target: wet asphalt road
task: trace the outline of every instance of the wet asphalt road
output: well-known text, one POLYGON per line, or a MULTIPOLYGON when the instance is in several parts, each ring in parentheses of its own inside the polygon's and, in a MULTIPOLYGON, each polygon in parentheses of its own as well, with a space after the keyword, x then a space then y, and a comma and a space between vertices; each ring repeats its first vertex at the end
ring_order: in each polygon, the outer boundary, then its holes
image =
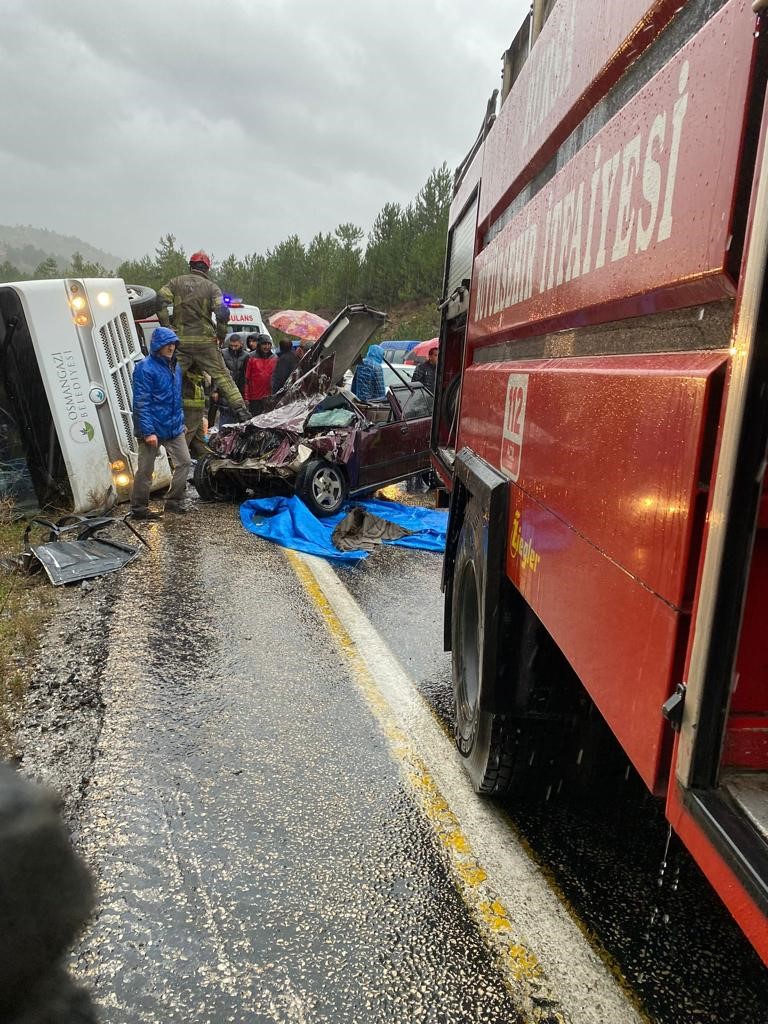
POLYGON ((513 1022, 518 1019, 509 995, 446 872, 438 845, 412 802, 374 720, 282 552, 242 531, 233 508, 202 506, 194 518, 142 527, 155 548, 122 573, 103 640, 108 652, 102 674, 104 723, 81 817, 80 846, 99 879, 99 911, 75 954, 75 971, 90 987, 105 1022, 305 1022, 309 1024, 356 1022, 513 1022))
MULTIPOLYGON (((768 973, 692 861, 673 844, 663 887, 658 886, 668 831, 661 809, 632 777, 625 787, 597 794, 588 793, 579 801, 541 803, 507 799, 503 804, 511 832, 526 841, 542 870, 549 876, 610 963, 624 977, 645 1011, 660 1024, 768 1024, 768 973)), ((450 655, 442 652, 442 596, 439 589, 441 559, 431 554, 387 548, 355 570, 340 567, 336 571, 409 674, 448 731, 452 720, 450 655)))
MULTIPOLYGON (((327 630, 280 550, 244 533, 232 508, 203 506, 194 519, 145 529, 156 549, 122 574, 104 639, 109 651, 102 676, 105 721, 81 821, 82 846, 100 879, 99 913, 76 954, 76 970, 92 988, 104 1021, 455 1022, 514 1022, 517 1014, 489 953, 446 873, 444 860, 327 630)), ((651 1017, 663 1024, 695 1022, 768 1022, 768 980, 763 969, 695 868, 683 856, 672 863, 678 886, 659 892, 656 882, 667 830, 652 803, 633 792, 587 801, 587 806, 505 804, 511 835, 521 836, 603 952, 623 974, 651 1017)), ((442 651, 439 556, 387 547, 353 570, 336 571, 447 728, 451 716, 450 657, 442 651)))

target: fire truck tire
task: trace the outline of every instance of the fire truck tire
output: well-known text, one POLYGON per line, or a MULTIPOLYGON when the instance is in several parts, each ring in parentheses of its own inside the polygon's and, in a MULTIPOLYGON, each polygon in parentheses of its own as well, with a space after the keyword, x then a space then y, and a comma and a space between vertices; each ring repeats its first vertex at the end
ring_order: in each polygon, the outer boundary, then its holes
POLYGON ((211 473, 211 463, 218 457, 214 455, 204 455, 195 465, 193 476, 193 484, 201 500, 209 502, 239 502, 245 499, 245 491, 237 479, 225 472, 215 474, 211 473))
POLYGON ((452 648, 456 743, 476 792, 488 795, 505 793, 512 785, 518 753, 517 734, 511 716, 480 711, 480 686, 481 634, 480 611, 486 568, 482 542, 482 525, 479 511, 474 502, 470 502, 459 537, 455 564, 452 603, 452 648))
POLYGON ((450 428, 454 422, 461 380, 460 375, 455 377, 448 385, 443 393, 441 403, 441 413, 442 419, 446 427, 450 428))

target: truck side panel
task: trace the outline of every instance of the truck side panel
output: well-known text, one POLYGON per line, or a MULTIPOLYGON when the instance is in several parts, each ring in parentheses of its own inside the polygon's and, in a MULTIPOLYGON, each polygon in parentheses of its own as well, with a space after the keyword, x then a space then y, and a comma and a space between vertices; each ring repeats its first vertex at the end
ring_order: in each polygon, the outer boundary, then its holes
MULTIPOLYGON (((753 43, 751 14, 744 0, 732 0, 663 67, 489 243, 477 257, 472 282, 469 337, 473 346, 503 332, 544 323, 551 327, 578 310, 582 322, 597 322, 731 296, 736 289, 726 270, 731 233, 734 190, 742 140, 753 43)), ((486 142, 484 175, 491 166, 486 142)))
POLYGON ((516 481, 511 491, 506 571, 568 659, 649 787, 659 791, 666 767, 661 706, 677 680, 680 641, 689 613, 691 551, 698 543, 708 466, 702 455, 710 421, 718 415, 723 352, 529 361, 471 366, 464 374, 459 448, 468 448, 516 481))
POLYGON ((544 27, 499 116, 487 144, 489 173, 484 175, 480 220, 485 224, 525 175, 535 172, 551 155, 553 150, 602 93, 610 87, 644 48, 648 46, 678 7, 677 0, 560 0, 544 27))

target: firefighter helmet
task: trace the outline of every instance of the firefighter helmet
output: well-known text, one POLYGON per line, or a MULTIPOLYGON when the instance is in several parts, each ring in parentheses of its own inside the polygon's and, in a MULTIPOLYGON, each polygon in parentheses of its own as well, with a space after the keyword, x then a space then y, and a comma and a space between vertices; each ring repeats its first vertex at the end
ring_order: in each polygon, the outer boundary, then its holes
POLYGON ((190 256, 189 261, 190 265, 196 263, 203 263, 208 270, 211 266, 211 260, 207 253, 201 250, 194 253, 190 256))

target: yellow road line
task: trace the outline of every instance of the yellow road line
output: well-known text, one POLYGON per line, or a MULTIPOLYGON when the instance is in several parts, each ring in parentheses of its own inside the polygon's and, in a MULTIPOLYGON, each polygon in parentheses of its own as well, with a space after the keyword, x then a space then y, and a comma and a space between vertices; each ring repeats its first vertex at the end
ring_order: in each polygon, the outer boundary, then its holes
POLYGON ((347 659, 355 681, 368 703, 425 816, 429 821, 445 855, 456 888, 495 956, 504 981, 529 1021, 566 1022, 568 1018, 549 993, 549 985, 537 957, 515 934, 507 909, 488 890, 486 873, 474 854, 471 845, 425 764, 413 748, 379 689, 365 661, 333 609, 309 566, 298 554, 288 550, 285 554, 337 646, 347 659))

